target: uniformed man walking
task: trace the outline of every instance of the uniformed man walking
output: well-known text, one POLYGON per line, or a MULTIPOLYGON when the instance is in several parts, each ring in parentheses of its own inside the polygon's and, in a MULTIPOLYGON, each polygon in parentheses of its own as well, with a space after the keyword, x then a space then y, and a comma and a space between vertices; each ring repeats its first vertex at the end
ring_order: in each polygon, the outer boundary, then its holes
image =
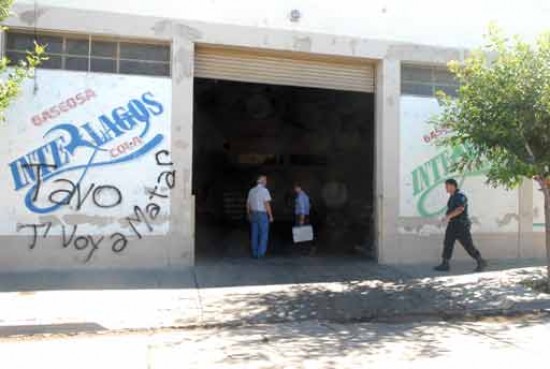
POLYGON ((447 211, 444 219, 448 224, 446 229, 442 259, 442 263, 434 268, 437 271, 449 271, 450 267, 449 262, 452 256, 454 246, 456 239, 460 242, 469 255, 476 260, 477 264, 475 271, 478 272, 483 271, 488 264, 482 257, 479 251, 474 245, 471 233, 471 224, 468 213, 468 201, 466 196, 459 190, 456 180, 452 179, 448 179, 445 183, 446 190, 449 195, 449 199, 447 205, 447 211))
POLYGON ((273 222, 273 215, 271 207, 271 196, 267 187, 267 177, 262 175, 258 177, 256 186, 249 190, 247 201, 247 212, 251 227, 251 240, 252 256, 255 258, 261 258, 265 255, 267 248, 269 236, 269 224, 273 222))

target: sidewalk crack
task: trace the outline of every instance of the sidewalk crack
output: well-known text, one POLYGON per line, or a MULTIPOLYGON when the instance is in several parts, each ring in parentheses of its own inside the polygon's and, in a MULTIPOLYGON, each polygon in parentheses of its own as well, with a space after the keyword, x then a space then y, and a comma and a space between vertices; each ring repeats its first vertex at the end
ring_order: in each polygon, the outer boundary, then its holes
POLYGON ((192 272, 193 276, 194 284, 197 295, 197 297, 199 308, 200 323, 204 325, 204 310, 201 292, 200 289, 200 285, 199 285, 197 276, 195 271, 194 268, 192 272))

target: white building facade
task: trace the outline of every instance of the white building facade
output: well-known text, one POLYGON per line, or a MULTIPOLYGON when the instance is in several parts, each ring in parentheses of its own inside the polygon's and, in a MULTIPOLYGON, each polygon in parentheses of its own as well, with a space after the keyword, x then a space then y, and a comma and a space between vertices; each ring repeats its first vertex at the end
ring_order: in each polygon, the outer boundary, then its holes
MULTIPOLYGON (((487 1, 482 4, 469 0, 459 3, 425 0, 406 3, 397 0, 363 1, 346 0, 328 4, 310 0, 282 1, 109 1, 43 0, 16 2, 2 41, 2 54, 15 58, 23 52, 26 38, 44 40, 51 55, 47 67, 38 70, 35 78, 27 81, 22 94, 7 112, 7 122, 0 126, 0 178, 2 206, 0 217, 0 269, 5 270, 32 270, 88 268, 177 268, 195 264, 195 197, 193 191, 193 160, 194 78, 202 78, 363 92, 374 95, 373 203, 373 241, 378 263, 438 262, 444 229, 439 221, 446 202, 441 183, 450 175, 457 178, 470 198, 474 237, 487 258, 536 258, 544 256, 542 196, 531 182, 512 192, 485 186, 483 173, 450 173, 449 165, 455 152, 432 145, 437 134, 427 122, 439 109, 433 92, 454 87, 444 69, 447 61, 463 59, 468 49, 480 45, 488 23, 494 21, 507 31, 531 38, 545 30, 550 8, 545 1, 487 1)), ((457 250, 456 258, 467 258, 463 250, 457 250)))

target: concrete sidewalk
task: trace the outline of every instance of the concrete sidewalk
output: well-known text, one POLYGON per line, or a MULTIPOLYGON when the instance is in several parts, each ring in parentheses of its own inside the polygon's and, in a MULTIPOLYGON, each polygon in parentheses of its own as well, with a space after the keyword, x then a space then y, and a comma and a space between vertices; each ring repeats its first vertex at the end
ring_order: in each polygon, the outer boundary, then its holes
POLYGON ((308 321, 341 322, 412 318, 461 316, 467 314, 485 314, 523 312, 550 309, 550 296, 537 293, 518 284, 521 280, 542 274, 544 268, 512 263, 491 263, 494 270, 476 274, 469 273, 472 264, 456 264, 453 275, 434 274, 429 266, 397 267, 382 266, 355 259, 303 258, 290 259, 278 258, 263 260, 236 259, 218 263, 209 263, 177 272, 150 271, 128 272, 97 271, 56 273, 0 274, 0 335, 25 335, 35 333, 55 333, 94 332, 104 330, 150 329, 172 327, 220 326, 308 321))
POLYGON ((0 339, 0 367, 12 369, 29 369, 44 368, 67 369, 127 368, 136 369, 197 369, 228 368, 245 369, 249 368, 290 369, 378 368, 391 369, 479 368, 489 366, 501 369, 516 368, 525 366, 546 367, 545 355, 550 337, 550 321, 546 319, 523 319, 515 321, 469 322, 429 322, 392 324, 376 323, 341 324, 311 321, 226 328, 222 327, 187 330, 164 330, 156 332, 143 332, 111 333, 65 337, 34 337, 30 339, 0 339))

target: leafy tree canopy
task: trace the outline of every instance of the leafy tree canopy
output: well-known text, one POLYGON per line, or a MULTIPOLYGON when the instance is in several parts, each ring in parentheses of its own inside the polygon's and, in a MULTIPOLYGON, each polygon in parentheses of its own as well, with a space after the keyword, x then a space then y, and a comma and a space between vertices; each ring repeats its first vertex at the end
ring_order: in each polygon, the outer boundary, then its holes
POLYGON ((516 37, 508 39, 495 27, 491 27, 487 37, 488 44, 482 49, 474 50, 464 62, 451 62, 448 66, 460 84, 459 93, 456 99, 439 94, 444 111, 436 120, 436 125, 451 132, 440 141, 444 145, 463 145, 468 148, 467 153, 457 162, 458 170, 470 169, 481 166, 486 167, 488 180, 492 185, 503 185, 509 188, 519 185, 525 177, 542 179, 550 176, 550 33, 541 35, 533 44, 516 37))

